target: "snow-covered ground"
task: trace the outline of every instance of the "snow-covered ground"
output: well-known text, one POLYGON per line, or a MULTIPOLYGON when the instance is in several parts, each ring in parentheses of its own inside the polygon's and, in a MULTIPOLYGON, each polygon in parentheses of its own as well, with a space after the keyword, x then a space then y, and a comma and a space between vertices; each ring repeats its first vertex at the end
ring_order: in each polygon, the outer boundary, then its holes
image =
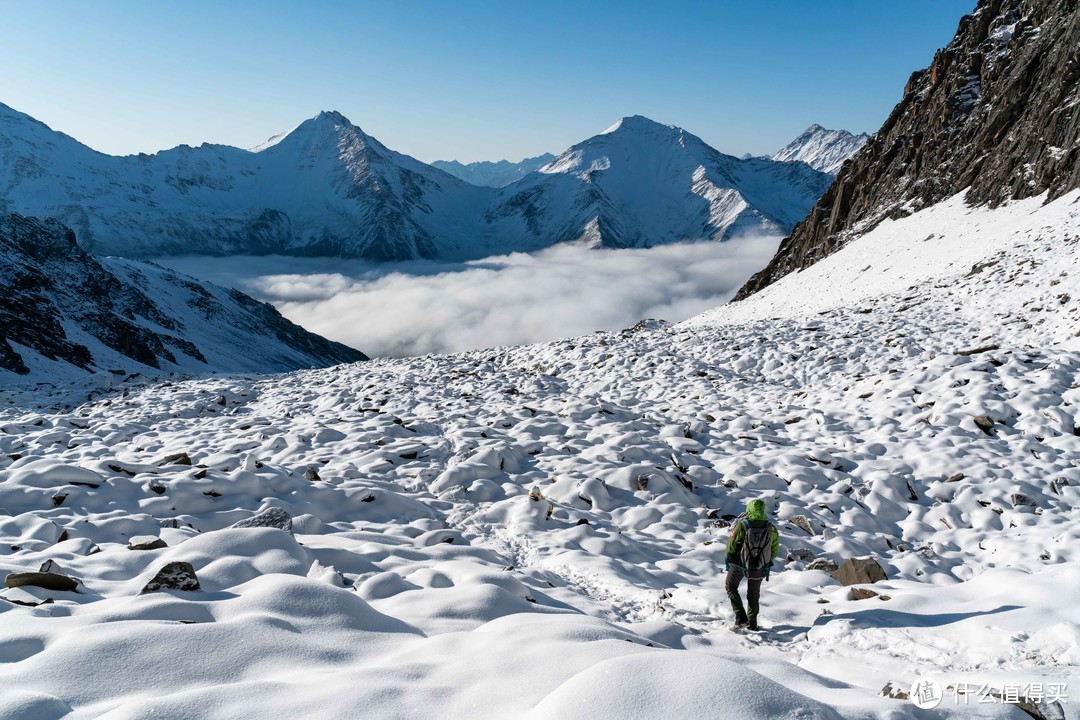
POLYGON ((809 718, 1029 717, 1015 705, 980 701, 979 688, 1068 697, 1043 711, 1076 718, 1080 700, 1080 343, 1080 192, 1045 206, 1031 200, 994 211, 968 209, 956 201, 881 226, 840 253, 742 303, 675 326, 660 322, 548 344, 366 363, 272 377, 223 377, 129 387, 68 408, 72 395, 3 392, 0 404, 0 572, 33 571, 49 560, 80 581, 77 592, 4 588, 0 605, 0 717, 90 717, 809 718), (781 564, 763 590, 762 634, 732 634, 723 574, 723 521, 752 497, 765 497, 781 532, 781 564), (810 562, 874 556, 889 576, 862 601, 810 562), (202 590, 139 593, 159 568, 174 560, 192 563, 202 590), (947 696, 934 711, 878 694, 887 681, 905 690, 917 679, 937 679, 947 696), (270 527, 230 527, 272 507, 292 515, 292 534, 270 527), (135 536, 160 536, 167 548, 128 550, 135 536), (186 452, 193 466, 165 459, 186 452))

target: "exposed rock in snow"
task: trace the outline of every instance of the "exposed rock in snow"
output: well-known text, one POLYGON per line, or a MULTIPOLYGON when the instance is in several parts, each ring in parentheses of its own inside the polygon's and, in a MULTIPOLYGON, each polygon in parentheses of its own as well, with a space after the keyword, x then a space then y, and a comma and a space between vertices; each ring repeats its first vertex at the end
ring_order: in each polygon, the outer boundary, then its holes
POLYGON ((291 515, 283 509, 278 507, 272 507, 250 518, 236 522, 231 527, 236 528, 269 527, 280 529, 287 532, 292 533, 293 529, 293 520, 291 515))
POLYGON ((166 590, 197 591, 201 589, 193 567, 189 562, 171 562, 161 568, 143 588, 141 593, 151 593, 166 590))
POLYGON ((29 586, 38 587, 50 590, 72 592, 77 592, 78 581, 71 577, 57 572, 42 572, 10 573, 5 577, 5 587, 12 588, 29 586))
POLYGON ((150 535, 139 535, 131 538, 128 543, 128 549, 138 551, 144 551, 160 549, 168 546, 166 542, 158 536, 150 535))
POLYGON ((885 572, 874 558, 848 558, 833 574, 834 578, 843 585, 850 585, 879 582, 887 579, 885 572))

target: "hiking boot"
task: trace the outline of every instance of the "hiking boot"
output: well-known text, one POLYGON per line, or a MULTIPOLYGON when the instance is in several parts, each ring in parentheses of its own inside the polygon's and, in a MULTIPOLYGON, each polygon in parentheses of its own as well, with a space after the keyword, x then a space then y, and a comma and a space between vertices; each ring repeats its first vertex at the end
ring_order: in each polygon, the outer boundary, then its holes
POLYGON ((750 621, 744 611, 740 611, 736 614, 735 621, 735 627, 739 628, 747 626, 750 621))
POLYGON ((756 618, 748 620, 747 626, 749 630, 754 631, 759 630, 759 626, 756 618))

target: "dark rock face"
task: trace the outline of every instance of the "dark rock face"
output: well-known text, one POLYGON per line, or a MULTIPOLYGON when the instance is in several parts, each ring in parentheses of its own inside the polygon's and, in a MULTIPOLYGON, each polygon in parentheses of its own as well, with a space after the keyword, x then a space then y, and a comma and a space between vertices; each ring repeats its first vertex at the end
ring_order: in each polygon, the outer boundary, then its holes
POLYGON ((1080 25, 1080 4, 1073 0, 981 0, 974 13, 962 19, 953 42, 936 54, 930 67, 912 74, 901 100, 877 134, 840 171, 834 183, 781 246, 768 266, 750 279, 734 299, 743 299, 790 273, 808 267, 887 218, 899 218, 968 189, 967 202, 995 206, 1007 200, 1037 196, 1047 191, 1051 200, 1080 186, 1080 25))
POLYGON ((270 339, 279 350, 291 352, 293 359, 284 361, 285 352, 278 352, 267 372, 367 359, 362 353, 312 334, 283 318, 274 308, 235 291, 229 291, 227 303, 194 282, 172 272, 163 275, 170 288, 177 287, 201 302, 198 306, 175 308, 162 305, 148 294, 153 284, 135 268, 126 280, 78 247, 74 233, 58 222, 11 214, 0 217, 0 285, 5 289, 0 309, 0 369, 24 375, 31 372, 23 355, 13 343, 32 350, 51 361, 61 361, 87 371, 101 369, 86 342, 96 341, 118 354, 151 368, 161 369, 182 362, 186 367, 207 365, 205 354, 186 335, 196 325, 242 343, 254 336, 270 339), (75 328, 81 337, 71 337, 75 328))

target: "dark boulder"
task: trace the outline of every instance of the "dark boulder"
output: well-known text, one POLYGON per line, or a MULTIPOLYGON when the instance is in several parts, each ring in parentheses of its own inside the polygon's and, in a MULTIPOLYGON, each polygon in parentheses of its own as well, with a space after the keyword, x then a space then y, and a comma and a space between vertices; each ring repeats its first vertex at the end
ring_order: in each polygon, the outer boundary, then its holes
POLYGON ((293 521, 288 512, 281 508, 276 507, 272 507, 252 517, 234 523, 230 528, 253 528, 270 527, 280 529, 291 534, 293 529, 293 521))
POLYGON ((165 456, 157 465, 183 465, 190 466, 193 464, 189 455, 185 452, 181 452, 165 456))
POLYGON ((142 551, 159 549, 168 547, 167 543, 159 537, 153 536, 136 536, 129 539, 128 546, 130 550, 142 551))
POLYGON ((78 580, 64 574, 53 572, 28 572, 24 573, 13 573, 6 576, 5 586, 9 588, 32 586, 56 591, 77 592, 78 580))
POLYGON ((141 591, 141 594, 166 590, 197 591, 201 588, 193 567, 189 562, 171 562, 160 569, 141 591))

